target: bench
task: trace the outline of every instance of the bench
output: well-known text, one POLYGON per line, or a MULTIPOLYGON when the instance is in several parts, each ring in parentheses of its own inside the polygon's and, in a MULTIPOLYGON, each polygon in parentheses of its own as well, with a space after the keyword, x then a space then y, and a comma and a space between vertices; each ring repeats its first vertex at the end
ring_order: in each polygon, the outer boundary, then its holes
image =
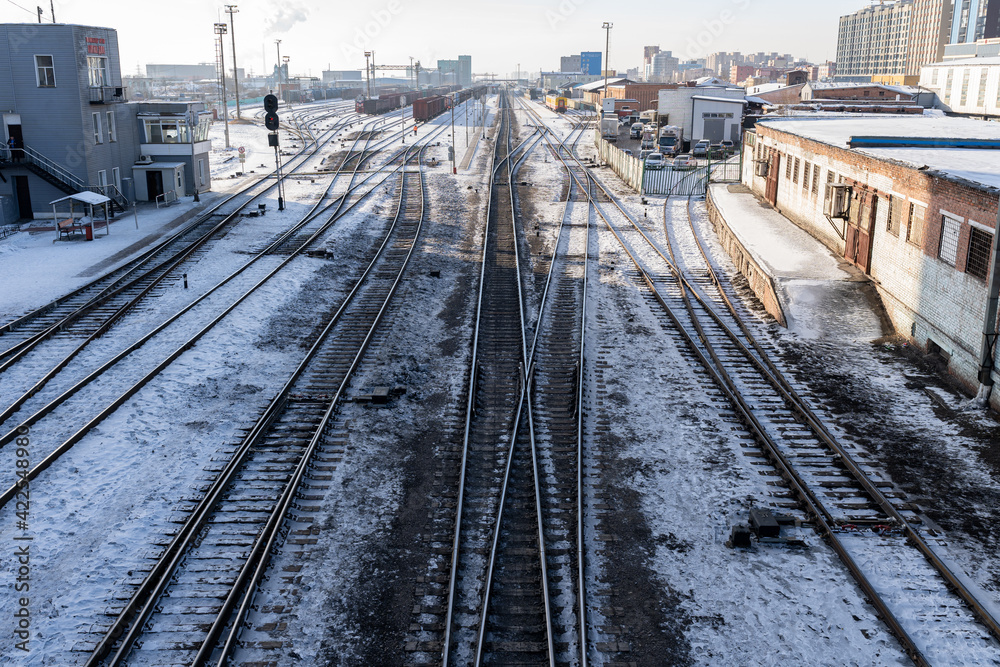
POLYGON ((84 233, 84 226, 80 224, 78 220, 74 218, 69 218, 57 222, 57 226, 59 239, 65 238, 69 238, 78 234, 84 233))

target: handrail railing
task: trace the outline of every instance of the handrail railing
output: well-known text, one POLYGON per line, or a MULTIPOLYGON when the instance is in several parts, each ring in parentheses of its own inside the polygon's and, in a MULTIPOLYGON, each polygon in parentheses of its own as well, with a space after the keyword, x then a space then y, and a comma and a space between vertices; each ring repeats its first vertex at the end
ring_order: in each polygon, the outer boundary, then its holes
POLYGON ((155 200, 157 208, 160 208, 161 203, 161 199, 162 199, 164 206, 168 206, 173 202, 177 201, 177 193, 173 190, 169 190, 157 196, 155 200))
POLYGON ((66 183, 79 190, 83 190, 87 188, 85 182, 75 175, 48 158, 28 146, 23 146, 19 148, 9 149, 15 152, 20 150, 30 162, 41 168, 66 183))

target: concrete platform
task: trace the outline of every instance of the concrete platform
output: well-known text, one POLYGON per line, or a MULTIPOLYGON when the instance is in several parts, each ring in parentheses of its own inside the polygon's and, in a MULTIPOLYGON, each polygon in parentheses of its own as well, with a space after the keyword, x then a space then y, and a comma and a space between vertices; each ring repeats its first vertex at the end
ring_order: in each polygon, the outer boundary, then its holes
POLYGON ((719 239, 766 308, 778 321, 803 338, 855 341, 875 340, 892 333, 875 288, 864 274, 750 192, 745 186, 737 184, 712 184, 707 199, 709 211, 719 239))

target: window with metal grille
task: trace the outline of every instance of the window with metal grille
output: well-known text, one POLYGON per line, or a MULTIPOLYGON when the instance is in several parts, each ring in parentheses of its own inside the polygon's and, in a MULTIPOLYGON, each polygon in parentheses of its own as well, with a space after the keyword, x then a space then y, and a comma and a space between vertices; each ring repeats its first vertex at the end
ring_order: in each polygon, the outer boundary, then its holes
POLYGON ((908 227, 906 240, 921 247, 923 236, 924 218, 926 207, 911 202, 909 213, 908 227))
POLYGON ((978 92, 977 107, 984 107, 986 99, 986 92, 988 77, 988 69, 984 67, 985 68, 981 68, 981 73, 978 92))
POLYGON ((811 191, 813 195, 817 195, 819 190, 819 185, 821 170, 819 166, 814 164, 813 169, 813 173, 812 186, 811 191))
POLYGON ((890 204, 889 213, 887 221, 887 231, 898 238, 905 205, 905 200, 897 196, 893 196, 890 200, 890 204))
POLYGON ((786 159, 786 180, 791 178, 792 170, 792 160, 790 159, 786 159))
POLYGON ((967 104, 969 84, 971 76, 971 68, 964 68, 961 92, 960 103, 963 106, 967 104))
POLYGON ((800 160, 799 158, 795 158, 794 162, 792 178, 793 183, 797 184, 799 181, 799 174, 800 160))
POLYGON ((988 276, 991 250, 993 239, 993 234, 972 226, 970 236, 968 257, 966 267, 966 272, 975 277, 985 280, 988 276))
POLYGON ((802 179, 802 189, 807 192, 809 188, 809 184, 811 173, 811 166, 809 162, 805 160, 802 179))
POLYGON ((961 222, 958 220, 947 215, 942 215, 942 225, 939 254, 939 258, 944 262, 952 266, 956 265, 959 237, 961 229, 961 222))

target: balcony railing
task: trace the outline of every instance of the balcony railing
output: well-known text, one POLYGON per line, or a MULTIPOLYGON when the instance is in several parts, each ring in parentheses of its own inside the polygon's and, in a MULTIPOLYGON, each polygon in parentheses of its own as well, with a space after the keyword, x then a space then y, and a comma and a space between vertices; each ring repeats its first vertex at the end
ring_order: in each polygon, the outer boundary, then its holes
POLYGON ((95 105, 104 104, 122 103, 127 101, 126 94, 127 88, 120 86, 100 86, 90 88, 90 103, 95 105))

